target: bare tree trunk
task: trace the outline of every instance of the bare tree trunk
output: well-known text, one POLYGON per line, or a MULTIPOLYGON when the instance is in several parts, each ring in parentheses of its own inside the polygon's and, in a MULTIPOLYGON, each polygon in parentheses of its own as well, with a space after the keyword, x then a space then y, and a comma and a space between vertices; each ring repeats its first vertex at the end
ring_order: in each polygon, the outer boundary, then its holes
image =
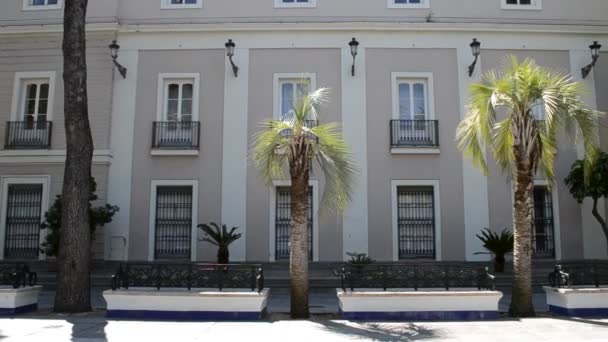
POLYGON ((299 156, 295 161, 290 162, 291 188, 291 215, 290 248, 290 277, 291 309, 291 317, 300 319, 309 317, 309 308, 308 295, 309 291, 308 274, 309 253, 308 250, 308 225, 307 221, 308 217, 307 213, 308 209, 308 183, 309 179, 308 162, 305 157, 303 152, 299 156))
POLYGON ((89 207, 93 145, 88 116, 86 51, 85 21, 88 0, 65 0, 63 49, 64 67, 63 77, 64 81, 64 99, 67 152, 62 193, 62 226, 60 230, 60 240, 61 246, 59 250, 57 288, 55 300, 55 311, 72 313, 90 311, 90 280, 89 271, 91 238, 90 234, 89 207))
POLYGON ((599 223, 605 236, 607 244, 607 249, 608 247, 608 225, 606 221, 601 215, 598 209, 598 198, 593 198, 593 208, 592 213, 593 215, 599 223))
POLYGON ((530 317, 535 315, 532 300, 532 258, 533 254, 532 241, 533 213, 534 205, 533 200, 534 178, 534 173, 529 162, 522 160, 521 154, 516 151, 516 161, 514 178, 514 192, 513 215, 514 230, 513 275, 512 298, 510 309, 511 316, 516 317, 530 317))

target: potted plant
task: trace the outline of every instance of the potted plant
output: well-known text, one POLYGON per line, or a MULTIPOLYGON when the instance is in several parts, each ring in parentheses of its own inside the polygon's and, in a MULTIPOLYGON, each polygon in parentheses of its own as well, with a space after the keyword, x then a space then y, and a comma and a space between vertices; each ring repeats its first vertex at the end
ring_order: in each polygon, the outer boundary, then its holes
POLYGON ((226 225, 224 223, 220 228, 218 224, 212 222, 208 225, 203 223, 197 226, 205 232, 205 236, 202 240, 218 246, 217 261, 220 264, 225 264, 229 263, 229 246, 235 241, 242 237, 242 233, 236 233, 237 227, 233 227, 229 232, 226 225))
POLYGON ((494 271, 497 273, 503 273, 505 265, 505 256, 508 254, 513 252, 514 244, 514 239, 513 234, 509 230, 505 229, 499 234, 486 228, 481 231, 481 235, 477 233, 476 237, 483 242, 483 247, 489 252, 479 252, 474 254, 492 254, 494 257, 494 271))

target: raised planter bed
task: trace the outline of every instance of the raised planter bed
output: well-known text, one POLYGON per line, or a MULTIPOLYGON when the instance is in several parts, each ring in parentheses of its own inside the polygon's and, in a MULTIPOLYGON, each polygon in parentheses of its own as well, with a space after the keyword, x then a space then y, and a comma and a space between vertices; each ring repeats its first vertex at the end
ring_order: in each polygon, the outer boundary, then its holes
POLYGON ((36 285, 37 278, 35 273, 30 271, 26 265, 15 263, 2 263, 0 266, 0 315, 13 315, 33 311, 37 309, 38 305, 38 297, 43 287, 36 285))
POLYGON ((107 317, 120 318, 174 319, 183 320, 254 320, 262 318, 265 312, 270 290, 264 289, 262 268, 258 265, 169 264, 163 263, 147 263, 131 264, 122 264, 113 279, 113 289, 104 292, 103 296, 107 303, 107 317))
POLYGON ((587 261, 567 262, 557 265, 554 272, 550 273, 549 278, 550 285, 543 288, 545 292, 548 308, 551 313, 562 316, 585 317, 608 317, 608 261, 592 260, 587 261))
POLYGON ((494 290, 494 277, 488 274, 487 270, 460 264, 436 264, 432 265, 416 264, 395 264, 379 265, 375 264, 367 266, 348 267, 341 270, 342 288, 337 290, 341 314, 344 319, 359 320, 454 320, 495 319, 499 318, 498 303, 503 293, 494 290))

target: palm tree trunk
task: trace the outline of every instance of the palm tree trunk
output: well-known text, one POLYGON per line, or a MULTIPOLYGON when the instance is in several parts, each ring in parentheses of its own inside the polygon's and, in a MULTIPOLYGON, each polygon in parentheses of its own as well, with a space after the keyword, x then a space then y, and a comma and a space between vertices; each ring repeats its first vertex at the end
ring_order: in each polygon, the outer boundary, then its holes
POLYGON ((513 275, 512 298, 509 314, 514 317, 530 317, 535 315, 532 300, 532 258, 533 254, 532 241, 533 213, 534 203, 533 204, 534 174, 529 162, 524 162, 518 156, 516 151, 516 156, 513 212, 514 234, 513 268, 513 275))
POLYGON ((90 311, 90 284, 89 269, 91 238, 90 234, 89 207, 93 145, 88 115, 85 21, 88 0, 69 0, 65 2, 63 45, 64 66, 64 91, 65 123, 67 152, 62 193, 62 213, 60 233, 61 249, 59 247, 57 288, 55 300, 55 311, 72 313, 90 311))
POLYGON ((306 162, 304 156, 290 165, 290 171, 292 184, 291 189, 291 215, 290 248, 290 271, 291 317, 293 318, 300 319, 309 317, 309 310, 308 295, 309 291, 308 276, 308 265, 309 261, 308 242, 308 225, 307 221, 308 203, 308 184, 309 176, 306 162))
POLYGON ((598 198, 593 198, 593 206, 592 213, 593 215, 599 223, 605 236, 607 244, 607 249, 608 247, 608 225, 606 221, 601 215, 598 209, 598 198))

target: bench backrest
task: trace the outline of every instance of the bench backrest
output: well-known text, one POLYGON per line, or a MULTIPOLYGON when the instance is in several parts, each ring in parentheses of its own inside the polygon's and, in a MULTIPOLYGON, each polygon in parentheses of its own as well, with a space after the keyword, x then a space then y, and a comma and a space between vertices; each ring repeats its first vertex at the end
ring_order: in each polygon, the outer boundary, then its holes
POLYGON ((11 286, 16 289, 16 288, 36 285, 37 281, 37 275, 35 272, 31 272, 29 268, 26 264, 17 262, 0 262, 0 285, 7 285, 11 286))

